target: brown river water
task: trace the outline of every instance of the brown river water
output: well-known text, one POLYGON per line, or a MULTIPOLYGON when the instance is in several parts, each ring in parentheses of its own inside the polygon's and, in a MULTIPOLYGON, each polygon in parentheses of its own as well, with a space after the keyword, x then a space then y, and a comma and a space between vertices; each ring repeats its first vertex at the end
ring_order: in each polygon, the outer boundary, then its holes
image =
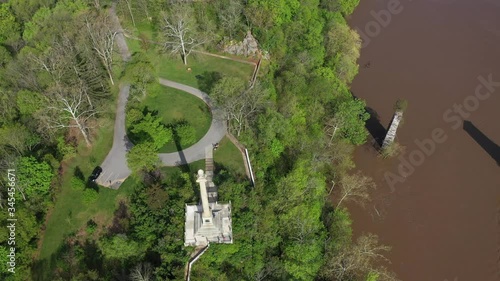
POLYGON ((370 143, 356 149, 355 156, 356 168, 375 179, 378 189, 372 193, 373 200, 363 208, 349 205, 353 218, 355 235, 370 231, 380 236, 380 241, 393 247, 387 256, 392 262, 388 267, 404 281, 500 281, 500 39, 500 0, 362 0, 349 21, 351 27, 361 30, 364 43, 359 61, 360 70, 352 85, 352 94, 365 100, 380 123, 375 118, 369 122, 369 130, 379 137, 388 126, 394 112, 393 105, 398 98, 409 101, 403 124, 399 128, 396 140, 406 148, 402 156, 389 159, 380 159, 370 143))

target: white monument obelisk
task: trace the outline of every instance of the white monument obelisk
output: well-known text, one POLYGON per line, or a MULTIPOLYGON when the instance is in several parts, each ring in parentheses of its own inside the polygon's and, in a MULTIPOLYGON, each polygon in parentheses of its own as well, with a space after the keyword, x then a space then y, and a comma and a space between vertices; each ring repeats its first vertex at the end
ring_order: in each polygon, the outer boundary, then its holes
POLYGON ((200 184, 200 193, 202 204, 203 213, 202 214, 202 222, 203 224, 208 223, 212 223, 212 212, 209 206, 208 199, 208 195, 206 185, 207 180, 203 170, 200 169, 198 172, 198 177, 196 181, 196 182, 200 184))
POLYGON ((186 205, 185 240, 185 246, 205 246, 211 243, 222 243, 229 244, 233 243, 231 223, 231 203, 226 204, 222 204, 216 201, 214 202, 209 202, 208 191, 211 187, 215 188, 210 176, 200 169, 197 173, 197 178, 196 182, 200 185, 200 195, 201 203, 194 205, 186 205))

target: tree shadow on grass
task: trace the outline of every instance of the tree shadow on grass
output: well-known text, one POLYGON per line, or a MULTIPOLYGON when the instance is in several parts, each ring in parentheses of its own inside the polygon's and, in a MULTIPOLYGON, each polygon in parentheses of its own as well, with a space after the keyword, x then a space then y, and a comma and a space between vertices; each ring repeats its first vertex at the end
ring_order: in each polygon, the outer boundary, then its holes
POLYGON ((83 262, 87 268, 95 270, 99 272, 100 273, 104 272, 103 261, 101 252, 97 245, 96 241, 87 239, 83 245, 82 244, 83 252, 83 257, 84 255, 83 262))
POLYGON ((142 110, 143 115, 146 116, 148 114, 149 114, 154 117, 158 116, 159 112, 158 110, 150 110, 148 106, 145 106, 142 110))
POLYGON ((79 167, 80 166, 77 166, 74 171, 74 176, 82 181, 86 180, 85 179, 85 177, 83 173, 79 167))
POLYGON ((213 181, 216 185, 220 185, 226 181, 233 179, 237 182, 245 182, 249 181, 245 174, 241 174, 217 161, 216 162, 214 158, 214 174, 213 181))
POLYGON ((57 262, 60 256, 64 251, 64 247, 60 247, 56 252, 50 255, 50 257, 33 261, 31 268, 31 276, 33 281, 39 281, 52 280, 53 271, 55 270, 57 262))
POLYGON ((118 208, 115 210, 113 220, 111 225, 108 229, 108 233, 112 235, 123 233, 123 234, 127 233, 130 219, 130 215, 129 213, 127 204, 123 201, 120 201, 119 204, 118 208))
POLYGON ((86 183, 85 188, 88 189, 92 189, 96 191, 97 192, 99 192, 99 187, 97 183, 89 180, 86 183))
MULTIPOLYGON (((75 234, 71 234, 66 236, 64 245, 59 246, 57 250, 48 257, 43 259, 34 260, 31 266, 31 276, 33 281, 37 281, 54 280, 56 269, 65 263, 62 260, 63 255, 69 252, 70 248, 69 244, 67 242, 67 238, 75 234)), ((59 273, 59 275, 68 275, 72 272, 67 272, 65 273, 59 273)), ((69 275, 64 277, 70 277, 69 275)))
MULTIPOLYGON (((80 273, 85 271, 81 269, 96 270, 102 278, 106 274, 102 255, 95 241, 87 240, 82 244, 77 241, 70 242, 68 238, 65 238, 65 243, 47 258, 36 260, 32 263, 31 270, 31 280, 35 281, 58 280, 71 280, 80 273)), ((69 237, 75 236, 74 234, 66 236, 69 237)))
POLYGON ((183 147, 181 143, 181 138, 178 132, 177 128, 178 128, 189 123, 186 120, 182 119, 178 120, 176 120, 166 126, 170 129, 172 130, 173 140, 176 147, 177 152, 179 153, 180 161, 177 166, 184 172, 190 173, 191 171, 184 153, 183 151, 183 147))
POLYGON ((214 86, 223 76, 220 72, 210 71, 212 72, 206 71, 200 75, 196 75, 195 78, 197 79, 198 87, 200 90, 206 93, 210 93, 214 86))

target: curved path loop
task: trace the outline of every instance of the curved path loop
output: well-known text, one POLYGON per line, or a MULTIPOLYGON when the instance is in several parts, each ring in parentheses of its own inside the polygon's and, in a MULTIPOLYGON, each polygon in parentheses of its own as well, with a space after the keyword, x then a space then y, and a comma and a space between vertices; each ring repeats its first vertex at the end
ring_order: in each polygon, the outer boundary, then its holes
POLYGON ((160 84, 186 92, 195 96, 203 100, 208 105, 211 110, 212 116, 212 120, 211 125, 207 133, 195 144, 181 151, 172 153, 160 153, 159 156, 163 164, 167 166, 175 166, 189 163, 206 158, 205 157, 205 148, 219 142, 225 136, 227 128, 226 128, 225 122, 216 117, 221 116, 218 109, 212 105, 213 104, 207 94, 195 88, 168 80, 160 78, 160 84))
MULTIPOLYGON (((113 144, 112 148, 101 165, 102 173, 96 181, 99 185, 118 189, 122 182, 132 173, 127 165, 126 154, 133 146, 126 135, 125 118, 125 110, 129 92, 130 85, 124 84, 120 86, 114 128, 113 144)), ((160 153, 159 157, 165 166, 174 166, 186 164, 205 158, 205 148, 219 142, 224 136, 227 129, 224 122, 215 117, 221 116, 218 111, 214 106, 207 94, 195 88, 168 80, 160 78, 159 80, 160 84, 186 92, 195 96, 203 100, 210 107, 212 114, 212 122, 208 131, 203 138, 193 145, 181 151, 172 153, 160 153)), ((124 61, 130 60, 130 54, 122 31, 121 26, 115 40, 124 61)), ((110 14, 115 20, 117 26, 119 27, 119 22, 114 11, 114 4, 110 10, 110 14)))
MULTIPOLYGON (((126 158, 126 154, 133 146, 126 136, 125 119, 125 109, 129 91, 129 85, 120 86, 120 91, 114 130, 113 146, 101 166, 103 170, 97 181, 100 185, 117 189, 121 184, 131 173, 127 165, 126 158)), ((211 126, 205 135, 198 142, 191 146, 178 152, 168 153, 160 153, 159 157, 164 166, 176 166, 190 163, 205 158, 205 148, 219 142, 225 136, 227 128, 223 121, 216 117, 221 116, 218 109, 214 106, 207 94, 195 88, 166 79, 160 78, 159 81, 162 85, 180 90, 195 96, 201 99, 208 105, 211 110, 212 116, 211 126)))

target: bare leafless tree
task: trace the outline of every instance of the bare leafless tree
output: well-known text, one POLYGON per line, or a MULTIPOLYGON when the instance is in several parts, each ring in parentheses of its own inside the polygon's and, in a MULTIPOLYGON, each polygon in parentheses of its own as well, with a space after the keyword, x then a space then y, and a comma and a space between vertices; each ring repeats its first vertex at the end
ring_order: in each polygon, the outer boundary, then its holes
POLYGON ((252 280, 258 281, 269 280, 271 276, 280 270, 280 261, 273 257, 266 261, 266 262, 263 267, 252 276, 248 279, 254 279, 252 280))
POLYGON ((238 30, 238 29, 241 24, 241 20, 243 12, 243 3, 239 0, 228 0, 224 1, 219 1, 220 6, 217 15, 219 19, 221 26, 225 30, 229 33, 230 38, 234 38, 234 32, 238 30))
POLYGON ((93 4, 95 9, 100 10, 101 8, 100 0, 93 0, 93 4))
POLYGON ((369 193, 370 189, 376 188, 376 185, 370 177, 362 175, 360 171, 358 173, 351 175, 344 175, 341 179, 340 199, 336 206, 337 208, 345 201, 353 201, 361 205, 369 201, 369 193))
POLYGON ((256 84, 254 88, 246 90, 244 82, 237 78, 230 78, 222 78, 214 87, 211 94, 217 104, 220 108, 223 115, 222 118, 229 122, 229 129, 235 132, 237 136, 254 121, 254 119, 257 115, 257 113, 263 110, 268 102, 267 98, 269 94, 267 90, 260 86, 260 84, 256 84))
POLYGON ((133 281, 147 281, 152 280, 152 272, 151 267, 149 263, 139 263, 139 264, 135 266, 130 275, 130 279, 133 281))
POLYGON ((300 244, 304 244, 310 241, 311 237, 317 232, 317 228, 314 224, 310 219, 306 217, 302 217, 298 216, 294 220, 290 221, 290 227, 291 231, 290 234, 290 238, 300 244))
POLYGON ((67 62, 66 58, 63 53, 57 52, 61 49, 58 49, 56 45, 51 48, 44 53, 36 54, 32 53, 28 54, 29 58, 33 63, 32 66, 34 71, 35 70, 39 69, 44 71, 49 74, 51 78, 56 85, 60 85, 67 70, 65 62, 67 62))
POLYGON ((337 114, 336 115, 326 120, 324 129, 325 133, 329 138, 328 146, 331 146, 334 138, 339 129, 343 126, 344 126, 345 123, 343 118, 337 114))
POLYGON ((113 56, 114 44, 115 38, 118 33, 109 14, 104 12, 92 15, 88 15, 85 19, 85 24, 90 38, 92 43, 93 49, 101 60, 109 76, 111 82, 114 86, 114 82, 112 74, 113 56))
POLYGON ((375 263, 380 263, 380 261, 384 261, 388 262, 388 260, 383 254, 389 251, 390 247, 379 244, 377 235, 372 234, 368 234, 360 236, 356 243, 344 247, 337 252, 329 255, 323 274, 338 281, 349 280, 364 280, 368 274, 375 274, 380 278, 376 280, 396 281, 397 279, 394 274, 389 272, 382 266, 377 267, 375 263))
POLYGON ((48 116, 48 127, 57 129, 62 128, 77 128, 82 135, 85 141, 87 146, 91 145, 88 133, 88 122, 97 112, 87 103, 82 90, 77 87, 70 89, 59 87, 51 90, 47 108, 49 109, 48 116))
POLYGON ((149 11, 150 6, 150 2, 147 0, 138 0, 137 3, 144 11, 146 18, 150 21, 152 20, 152 16, 151 18, 149 11))
POLYGON ((177 53, 181 55, 184 64, 187 65, 187 58, 195 48, 205 43, 207 40, 200 36, 196 32, 196 25, 192 8, 190 6, 181 4, 175 4, 168 13, 163 13, 163 29, 164 41, 163 45, 165 49, 169 50, 173 53, 177 53))
POLYGON ((131 6, 130 0, 125 0, 129 13, 131 17, 132 22, 134 27, 136 26, 134 17, 131 6))
POLYGON ((17 155, 23 155, 26 150, 31 150, 38 144, 39 140, 38 138, 31 134, 29 130, 25 127, 16 123, 15 125, 11 126, 5 126, 0 129, 0 146, 5 146, 14 150, 17 155))

